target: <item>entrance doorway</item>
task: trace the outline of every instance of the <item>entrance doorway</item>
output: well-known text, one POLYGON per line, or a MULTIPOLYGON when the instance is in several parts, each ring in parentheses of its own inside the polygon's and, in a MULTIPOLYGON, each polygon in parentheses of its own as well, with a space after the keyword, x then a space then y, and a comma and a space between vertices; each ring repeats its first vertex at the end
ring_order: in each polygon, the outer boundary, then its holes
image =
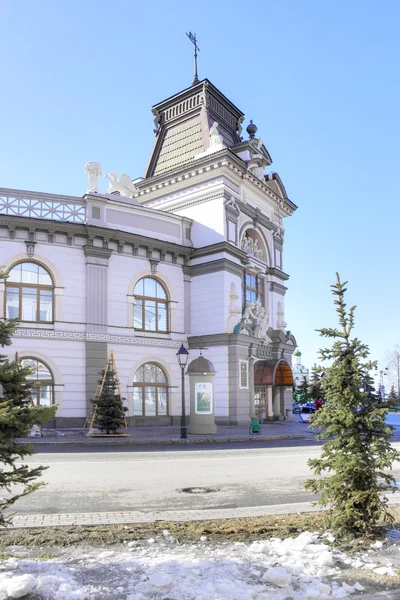
POLYGON ((281 419, 289 419, 292 415, 292 394, 293 378, 290 365, 283 359, 275 363, 268 361, 259 361, 254 364, 254 389, 255 411, 257 417, 262 423, 266 420, 281 419))
POLYGON ((255 386, 254 392, 255 408, 255 414, 262 424, 263 423, 270 418, 268 407, 268 386, 255 386))

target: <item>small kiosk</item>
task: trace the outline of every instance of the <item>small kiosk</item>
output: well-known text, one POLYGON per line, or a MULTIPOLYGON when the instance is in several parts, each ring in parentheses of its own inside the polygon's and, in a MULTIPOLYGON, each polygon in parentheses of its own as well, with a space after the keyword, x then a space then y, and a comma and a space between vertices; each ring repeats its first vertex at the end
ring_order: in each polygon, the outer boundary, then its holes
POLYGON ((215 422, 214 388, 215 369, 212 363, 201 355, 189 364, 187 371, 190 381, 190 422, 188 428, 188 434, 214 434, 218 431, 215 422))

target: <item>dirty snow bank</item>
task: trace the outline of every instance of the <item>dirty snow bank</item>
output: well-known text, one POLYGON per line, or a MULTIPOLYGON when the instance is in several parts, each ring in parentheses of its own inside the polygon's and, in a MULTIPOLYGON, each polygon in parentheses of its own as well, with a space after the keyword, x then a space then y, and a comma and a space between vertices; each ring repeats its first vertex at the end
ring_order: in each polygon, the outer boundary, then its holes
MULTIPOLYGON (((371 553, 375 555, 377 548, 351 558, 340 552, 332 549, 316 534, 305 532, 294 538, 257 541, 249 545, 242 543, 211 545, 203 536, 198 544, 180 544, 165 530, 162 535, 143 543, 129 542, 107 549, 81 546, 70 549, 58 549, 53 559, 44 561, 22 558, 24 549, 10 548, 17 556, 0 562, 0 599, 21 598, 33 600, 238 600, 329 600, 354 597, 365 589, 359 584, 351 585, 334 580, 340 573, 339 564, 344 564, 358 568, 377 569, 383 568, 372 562, 371 553)), ((391 565, 385 565, 387 575, 396 574, 391 565)), ((25 548, 25 558, 33 553, 25 548)))

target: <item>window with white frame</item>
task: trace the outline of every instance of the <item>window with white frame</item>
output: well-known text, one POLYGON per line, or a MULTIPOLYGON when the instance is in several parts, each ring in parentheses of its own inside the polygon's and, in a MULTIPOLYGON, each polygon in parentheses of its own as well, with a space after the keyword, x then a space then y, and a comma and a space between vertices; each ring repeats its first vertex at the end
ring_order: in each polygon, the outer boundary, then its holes
POLYGON ((154 363, 146 363, 138 368, 135 374, 133 384, 133 416, 167 416, 169 412, 168 407, 168 384, 166 375, 163 369, 158 365, 154 363))
POLYGON ((27 377, 27 381, 32 384, 31 391, 32 400, 34 405, 51 406, 54 402, 54 381, 53 376, 48 366, 43 362, 33 357, 27 357, 20 360, 22 367, 29 367, 33 370, 27 377))
POLYGON ((31 322, 46 323, 53 322, 53 309, 54 287, 53 281, 51 275, 44 267, 37 263, 25 261, 17 264, 10 271, 6 280, 5 311, 5 317, 9 319, 16 319, 23 322, 31 322))
POLYGON ((141 331, 168 332, 168 302, 166 289, 159 281, 151 277, 144 277, 137 282, 134 289, 134 302, 133 317, 134 328, 141 331))

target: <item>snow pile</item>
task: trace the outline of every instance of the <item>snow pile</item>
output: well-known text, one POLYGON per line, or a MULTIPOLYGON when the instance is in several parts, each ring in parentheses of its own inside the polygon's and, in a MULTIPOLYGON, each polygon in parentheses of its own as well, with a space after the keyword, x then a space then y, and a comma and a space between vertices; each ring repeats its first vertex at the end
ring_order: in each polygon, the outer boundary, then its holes
MULTIPOLYGON (((198 543, 180 545, 165 529, 161 535, 141 542, 126 542, 109 550, 83 546, 66 550, 60 549, 52 560, 36 561, 30 557, 14 558, 0 562, 0 600, 23 598, 31 600, 162 600, 166 599, 183 600, 284 600, 333 600, 341 598, 355 598, 365 589, 359 583, 351 584, 339 581, 340 571, 338 564, 344 563, 351 567, 366 568, 371 564, 371 554, 376 553, 377 548, 351 558, 340 552, 332 549, 316 534, 305 532, 294 538, 258 541, 248 545, 241 543, 210 545, 204 536, 198 543)), ((379 565, 375 563, 374 570, 386 569, 386 574, 395 573, 391 564, 379 565)))

